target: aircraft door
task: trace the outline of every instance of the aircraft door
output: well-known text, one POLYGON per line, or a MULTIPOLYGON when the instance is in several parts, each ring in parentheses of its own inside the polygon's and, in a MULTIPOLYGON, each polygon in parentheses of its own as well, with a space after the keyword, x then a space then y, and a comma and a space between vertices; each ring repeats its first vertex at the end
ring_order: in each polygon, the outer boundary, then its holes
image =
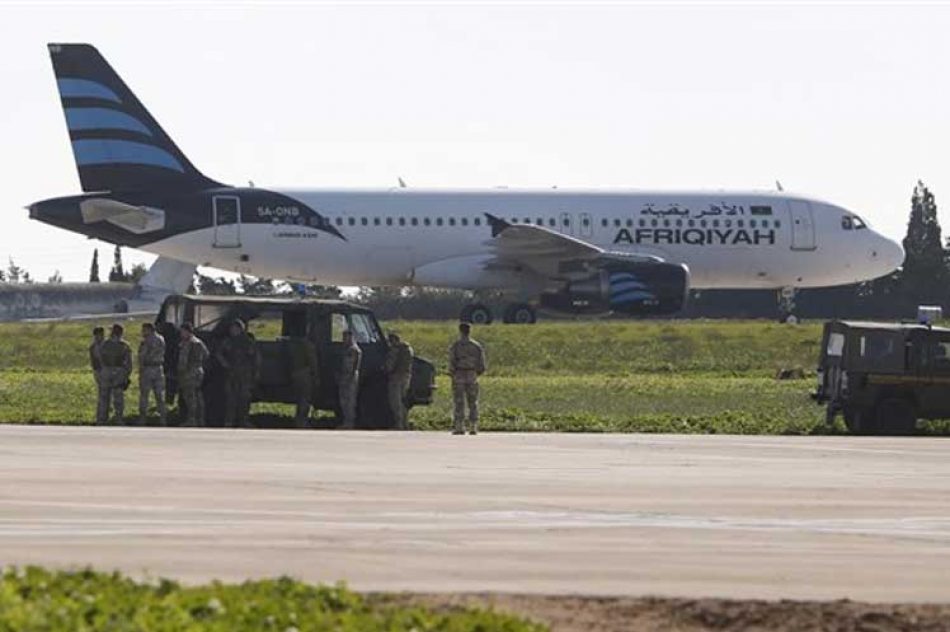
POLYGON ((593 235, 593 221, 591 215, 588 213, 580 213, 579 236, 582 238, 591 238, 593 235))
POLYGON ((792 236, 791 247, 794 250, 814 250, 816 247, 816 241, 815 228, 811 205, 807 202, 793 200, 788 202, 790 211, 792 236))
POLYGON ((213 197, 214 247, 221 248, 235 248, 241 246, 240 229, 241 215, 240 198, 236 196, 219 195, 213 197))
POLYGON ((563 233, 568 235, 572 235, 574 231, 574 219, 571 213, 565 212, 560 214, 559 231, 563 233))

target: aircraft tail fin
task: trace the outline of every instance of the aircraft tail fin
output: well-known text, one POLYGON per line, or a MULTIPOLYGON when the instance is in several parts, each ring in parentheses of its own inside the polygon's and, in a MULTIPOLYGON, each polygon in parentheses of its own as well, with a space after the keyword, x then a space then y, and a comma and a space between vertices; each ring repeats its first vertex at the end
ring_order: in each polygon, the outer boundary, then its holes
POLYGON ((96 49, 89 44, 48 44, 50 53, 82 188, 85 192, 110 191, 193 190, 221 185, 200 173, 180 150, 96 49))

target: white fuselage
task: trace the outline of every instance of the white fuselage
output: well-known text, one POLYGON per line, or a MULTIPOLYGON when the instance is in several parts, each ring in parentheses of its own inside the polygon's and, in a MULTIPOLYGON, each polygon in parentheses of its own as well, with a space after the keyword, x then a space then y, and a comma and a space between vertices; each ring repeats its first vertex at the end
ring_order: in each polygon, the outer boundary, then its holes
POLYGON ((242 223, 196 230, 146 245, 145 250, 184 261, 256 276, 335 285, 422 285, 468 289, 536 290, 546 282, 526 270, 497 269, 489 265, 495 252, 486 213, 510 223, 535 223, 613 252, 655 256, 689 267, 692 288, 801 288, 850 284, 888 274, 903 262, 902 247, 865 226, 852 212, 826 202, 778 192, 682 192, 518 191, 505 189, 481 191, 394 189, 373 191, 355 190, 280 191, 321 213, 345 236, 345 240, 299 223, 293 208, 241 208, 242 223))

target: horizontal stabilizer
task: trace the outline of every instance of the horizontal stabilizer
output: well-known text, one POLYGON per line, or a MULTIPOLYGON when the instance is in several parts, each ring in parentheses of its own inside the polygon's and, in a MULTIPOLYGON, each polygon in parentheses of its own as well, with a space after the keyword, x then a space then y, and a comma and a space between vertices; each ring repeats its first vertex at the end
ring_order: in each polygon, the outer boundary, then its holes
POLYGON ((87 199, 80 203, 80 208, 84 224, 88 224, 102 221, 106 221, 132 233, 141 234, 162 230, 165 225, 165 214, 162 210, 144 206, 134 206, 117 201, 103 198, 87 199))

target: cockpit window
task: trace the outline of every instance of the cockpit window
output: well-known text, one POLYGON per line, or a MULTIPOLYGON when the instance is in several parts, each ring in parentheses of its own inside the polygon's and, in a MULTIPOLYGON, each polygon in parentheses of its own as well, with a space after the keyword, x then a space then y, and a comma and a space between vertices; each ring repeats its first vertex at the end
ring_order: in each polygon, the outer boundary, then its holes
POLYGON ((858 230, 867 228, 866 223, 859 217, 855 215, 843 215, 841 221, 842 230, 858 230))

